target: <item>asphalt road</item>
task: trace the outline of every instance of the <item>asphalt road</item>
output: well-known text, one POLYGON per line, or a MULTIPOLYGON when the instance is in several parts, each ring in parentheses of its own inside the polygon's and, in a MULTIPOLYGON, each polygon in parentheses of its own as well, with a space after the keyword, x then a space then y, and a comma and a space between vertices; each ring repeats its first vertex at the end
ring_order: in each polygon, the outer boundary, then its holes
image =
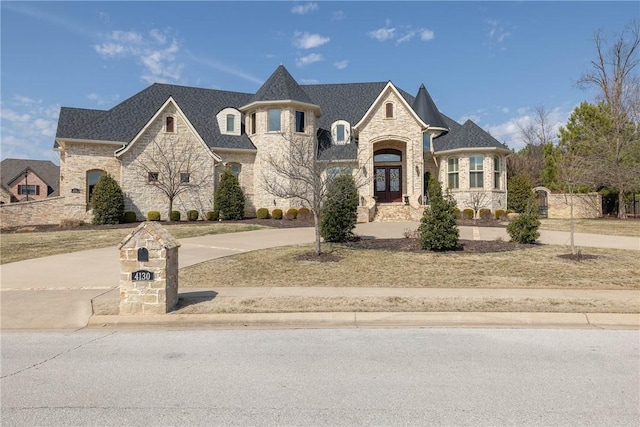
POLYGON ((2 333, 1 397, 1 425, 449 425, 565 425, 640 426, 640 336, 637 330, 481 329, 366 329, 254 330, 111 331, 81 331, 73 333, 2 333))

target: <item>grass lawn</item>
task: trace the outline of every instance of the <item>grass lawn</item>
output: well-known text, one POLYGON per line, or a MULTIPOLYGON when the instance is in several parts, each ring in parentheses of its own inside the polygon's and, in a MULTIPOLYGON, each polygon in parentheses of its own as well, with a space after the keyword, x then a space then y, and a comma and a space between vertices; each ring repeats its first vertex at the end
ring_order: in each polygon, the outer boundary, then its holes
MULTIPOLYGON (((574 220, 575 233, 585 233, 606 235, 640 237, 640 219, 634 219, 630 218, 625 220, 611 219, 578 219, 574 220)), ((566 231, 570 231, 570 221, 566 219, 540 219, 541 223, 540 230, 566 231)))
MULTIPOLYGON (((61 228, 54 231, 2 233, 0 237, 0 264, 59 254, 118 245, 137 225, 132 223, 131 227, 121 227, 115 228, 106 226, 102 228, 93 227, 68 229, 61 228)), ((207 222, 202 221, 198 222, 185 222, 172 224, 161 223, 172 235, 179 239, 206 235, 255 230, 263 227, 250 224, 238 224, 207 222)))

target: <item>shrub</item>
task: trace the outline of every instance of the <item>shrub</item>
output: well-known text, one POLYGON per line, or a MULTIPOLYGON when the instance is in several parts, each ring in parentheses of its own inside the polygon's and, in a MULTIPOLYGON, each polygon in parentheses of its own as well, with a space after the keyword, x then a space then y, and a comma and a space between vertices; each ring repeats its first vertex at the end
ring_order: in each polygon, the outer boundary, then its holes
POLYGON ((260 219, 268 219, 269 217, 269 210, 266 208, 259 208, 256 213, 257 218, 260 219))
POLYGON ((108 174, 104 174, 99 178, 94 187, 91 197, 90 204, 93 211, 93 224, 118 224, 124 215, 124 197, 121 189, 118 183, 108 174))
POLYGON ((502 220, 506 219, 506 213, 504 210, 500 209, 499 209, 495 211, 495 218, 498 220, 502 220))
POLYGON ((195 221, 197 220, 199 216, 199 212, 196 210, 190 210, 188 211, 187 212, 187 217, 188 221, 195 221))
POLYGON ((489 209, 484 208, 479 210, 479 216, 481 220, 488 220, 492 219, 491 210, 489 209))
POLYGON ((238 180, 231 170, 227 168, 223 173, 218 187, 214 194, 214 210, 219 212, 219 218, 229 220, 240 220, 244 217, 245 197, 239 184, 238 180))
POLYGON ((298 210, 294 208, 289 208, 286 213, 285 218, 289 220, 294 220, 296 219, 298 214, 298 210))
POLYGON ((463 210, 462 219, 471 220, 469 219, 474 219, 475 214, 473 209, 467 208, 463 210))
POLYGON ((458 247, 459 230, 456 224, 455 209, 455 202, 451 197, 443 198, 442 191, 439 182, 433 178, 429 180, 428 188, 430 199, 430 206, 425 209, 418 230, 420 234, 420 242, 423 249, 440 251, 445 250, 452 250, 458 247))
POLYGON ((298 213, 297 218, 298 219, 302 221, 309 221, 312 217, 311 211, 307 208, 305 207, 301 207, 303 208, 298 209, 298 213))
POLYGON ((217 221, 219 218, 219 213, 216 211, 208 211, 206 214, 206 219, 209 221, 217 221))
POLYGON ((518 175, 508 179, 508 204, 507 208, 519 213, 525 212, 529 204, 536 200, 532 185, 529 179, 525 176, 518 175))
POLYGON ((172 212, 171 210, 171 215, 170 217, 171 221, 180 221, 181 217, 181 215, 180 211, 173 210, 172 212))
POLYGON ((277 208, 272 211, 271 215, 273 219, 280 220, 283 218, 283 213, 282 209, 277 208))
POLYGON ((454 207, 454 215, 455 215, 457 219, 461 219, 462 218, 460 209, 456 207, 455 209, 454 207))
POLYGON ((160 221, 160 212, 158 211, 149 211, 147 215, 147 220, 150 221, 160 221))
POLYGON ((135 212, 129 211, 128 211, 124 213, 122 221, 124 223, 132 223, 136 221, 137 220, 137 216, 135 212))
POLYGON ((534 243, 540 235, 538 231, 540 224, 540 222, 537 216, 535 205, 534 203, 530 203, 526 208, 524 212, 508 224, 507 231, 510 236, 512 241, 519 243, 528 244, 534 243))
MULTIPOLYGON (((83 220, 78 219, 64 218, 66 219, 61 219, 59 226, 62 228, 74 228, 80 226, 84 224, 83 220)), ((35 231, 35 229, 31 231, 35 231)))
POLYGON ((354 178, 351 173, 343 173, 336 176, 329 182, 327 190, 327 198, 322 213, 322 218, 320 224, 320 235, 328 242, 344 242, 353 239, 353 233, 357 220, 358 194, 354 178))

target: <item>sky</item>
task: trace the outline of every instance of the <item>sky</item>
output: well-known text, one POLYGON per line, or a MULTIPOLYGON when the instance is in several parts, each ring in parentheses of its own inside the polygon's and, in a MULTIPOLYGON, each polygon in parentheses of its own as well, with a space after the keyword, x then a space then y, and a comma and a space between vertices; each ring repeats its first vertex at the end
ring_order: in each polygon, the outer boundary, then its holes
POLYGON ((611 41, 633 19, 640 19, 639 2, 548 2, 544 1, 448 2, 329 2, 243 1, 223 2, 201 1, 21 2, 0 2, 0 158, 24 158, 50 160, 59 165, 59 155, 52 150, 60 106, 107 110, 156 82, 254 93, 281 63, 300 84, 392 81, 395 86, 415 95, 423 82, 441 112, 461 123, 470 119, 516 151, 524 145, 518 128, 533 120, 535 107, 544 106, 555 129, 564 124, 574 108, 582 101, 595 102, 596 91, 577 87, 577 81, 597 57, 593 37, 598 29, 611 41))

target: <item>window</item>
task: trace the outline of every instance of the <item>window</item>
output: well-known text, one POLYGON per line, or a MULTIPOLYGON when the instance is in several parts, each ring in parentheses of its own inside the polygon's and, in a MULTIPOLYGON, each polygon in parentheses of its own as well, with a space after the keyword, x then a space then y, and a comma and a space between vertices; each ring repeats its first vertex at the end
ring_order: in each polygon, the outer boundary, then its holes
MULTIPOLYGON (((89 204, 95 185, 101 176, 105 174, 106 172, 102 170, 92 170, 87 172, 86 181, 87 188, 86 189, 86 203, 89 204)), ((87 209, 89 208, 87 205, 87 209)))
POLYGON ((349 167, 342 166, 338 166, 336 167, 332 167, 327 170, 327 180, 330 181, 339 175, 344 174, 352 174, 352 169, 349 167))
POLYGON ((385 117, 388 118, 393 118, 393 103, 390 102, 385 105, 385 117))
POLYGON ((481 155, 473 155, 469 157, 469 164, 470 176, 469 174, 470 186, 472 188, 484 188, 483 173, 483 163, 484 157, 481 155))
POLYGON ((302 111, 296 111, 296 132, 303 133, 305 132, 305 113, 302 111))
POLYGON ((190 182, 190 173, 180 173, 180 182, 186 184, 190 182))
POLYGON ((333 144, 342 145, 349 143, 350 139, 350 125, 348 121, 342 120, 338 120, 333 122, 331 128, 332 140, 333 144))
POLYGON ((459 171, 458 158, 448 158, 448 167, 447 171, 448 175, 448 188, 453 189, 459 188, 459 171))
POLYGON ((229 163, 228 165, 227 163, 227 168, 231 171, 236 178, 239 179, 240 172, 241 168, 241 165, 237 163, 229 163))
POLYGON ((153 183, 158 181, 158 172, 148 172, 148 182, 153 183))
POLYGON ((374 162, 402 162, 402 155, 401 151, 393 149, 385 149, 377 151, 374 155, 374 162))
POLYGON ((494 189, 500 189, 500 178, 501 174, 500 163, 500 159, 498 156, 494 156, 493 161, 494 159, 494 189))
POLYGON ((18 185, 18 194, 21 195, 39 195, 40 193, 40 186, 38 185, 18 185))
POLYGON ((340 124, 336 126, 336 142, 339 143, 344 143, 345 141, 345 126, 342 124, 340 124))
POLYGON ((268 109, 268 131, 273 132, 277 132, 281 131, 281 109, 268 109))
POLYGON ((234 132, 235 126, 234 127, 235 121, 235 116, 232 114, 227 114, 226 117, 226 131, 229 132, 234 132))
POLYGON ((251 118, 250 129, 251 134, 255 134, 256 132, 256 114, 255 112, 251 114, 251 118))
POLYGON ((174 123, 174 117, 170 116, 167 116, 165 120, 165 132, 169 133, 173 133, 175 132, 174 123))

